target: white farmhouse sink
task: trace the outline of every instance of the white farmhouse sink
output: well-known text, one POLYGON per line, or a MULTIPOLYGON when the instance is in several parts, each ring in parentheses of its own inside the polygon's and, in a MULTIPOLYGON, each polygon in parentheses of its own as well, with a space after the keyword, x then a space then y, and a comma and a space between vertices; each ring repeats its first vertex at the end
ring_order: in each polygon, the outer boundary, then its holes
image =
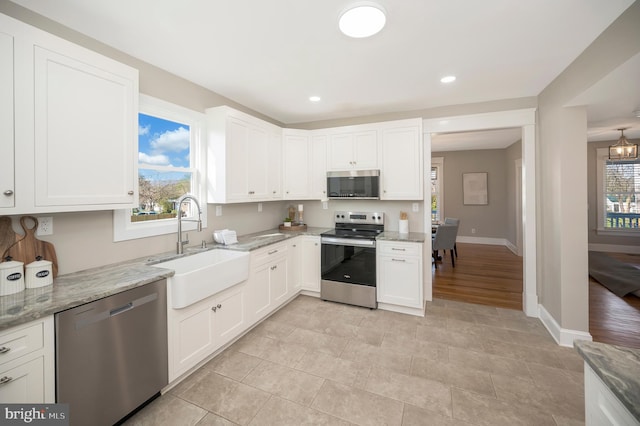
POLYGON ((221 249, 215 249, 152 265, 151 266, 175 270, 175 275, 166 279, 172 308, 177 309, 183 308, 207 297, 215 294, 247 279, 249 272, 249 263, 250 253, 221 249))

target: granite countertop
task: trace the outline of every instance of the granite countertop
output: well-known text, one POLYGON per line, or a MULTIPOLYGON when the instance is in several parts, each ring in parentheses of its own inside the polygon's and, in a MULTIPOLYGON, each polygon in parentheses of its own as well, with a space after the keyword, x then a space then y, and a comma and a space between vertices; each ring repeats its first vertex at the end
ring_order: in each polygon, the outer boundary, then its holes
POLYGON ((174 275, 173 270, 154 267, 149 265, 217 248, 246 251, 250 251, 301 235, 312 235, 317 236, 330 229, 324 228, 309 227, 304 231, 288 231, 280 232, 278 228, 238 237, 238 243, 228 246, 213 244, 205 249, 195 248, 187 248, 182 256, 173 252, 163 253, 59 276, 54 279, 53 285, 23 291, 12 295, 0 296, 0 331, 10 327, 18 325, 140 286, 174 275))
POLYGON ((577 351, 591 368, 635 418, 640 421, 640 349, 635 349, 595 342, 578 340, 573 343, 577 351))
POLYGON ((431 234, 412 232, 406 234, 397 232, 389 231, 385 231, 377 236, 376 240, 383 241, 391 241, 410 242, 423 243, 427 237, 431 238, 431 234))

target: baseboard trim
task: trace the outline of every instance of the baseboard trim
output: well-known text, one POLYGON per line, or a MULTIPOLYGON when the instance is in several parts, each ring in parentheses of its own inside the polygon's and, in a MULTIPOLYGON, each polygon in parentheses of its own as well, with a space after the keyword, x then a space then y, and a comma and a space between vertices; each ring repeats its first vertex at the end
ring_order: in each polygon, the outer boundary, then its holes
POLYGON ((576 330, 565 329, 560 326, 550 313, 546 310, 541 303, 539 306, 539 318, 554 339, 560 346, 569 347, 573 347, 573 342, 576 340, 585 340, 592 341, 592 337, 590 333, 576 330))
POLYGON ((414 308, 397 305, 379 302, 378 303, 378 309, 401 313, 415 316, 424 317, 425 312, 424 309, 414 308))
POLYGON ((479 237, 459 236, 456 238, 456 242, 476 244, 496 245, 500 245, 507 246, 507 240, 503 238, 497 238, 479 237))
POLYGON ((622 253, 633 254, 640 254, 640 246, 636 245, 624 245, 606 244, 590 243, 588 246, 589 251, 610 252, 622 253))

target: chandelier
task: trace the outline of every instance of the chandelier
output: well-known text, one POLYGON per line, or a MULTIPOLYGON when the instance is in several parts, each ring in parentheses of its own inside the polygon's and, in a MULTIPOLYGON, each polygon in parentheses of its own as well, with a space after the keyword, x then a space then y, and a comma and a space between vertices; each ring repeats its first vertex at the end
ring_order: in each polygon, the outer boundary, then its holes
POLYGON ((613 145, 609 146, 609 161, 630 161, 638 159, 638 144, 631 144, 624 135, 624 131, 627 128, 620 128, 616 130, 621 131, 621 135, 617 143, 613 145))

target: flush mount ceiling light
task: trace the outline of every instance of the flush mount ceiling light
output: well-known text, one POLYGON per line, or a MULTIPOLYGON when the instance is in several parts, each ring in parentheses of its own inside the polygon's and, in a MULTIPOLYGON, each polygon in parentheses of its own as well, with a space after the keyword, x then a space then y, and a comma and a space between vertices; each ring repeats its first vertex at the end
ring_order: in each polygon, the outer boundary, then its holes
POLYGON ((385 26, 386 20, 385 12, 382 7, 372 2, 359 2, 349 7, 340 15, 339 22, 339 29, 346 35, 355 38, 362 38, 369 37, 379 32, 385 26))
POLYGON ((318 96, 310 96, 309 99, 309 101, 314 102, 318 102, 322 99, 318 96))
POLYGON ((450 83, 456 80, 456 76, 452 75, 447 76, 443 77, 439 80, 443 83, 450 83))
POLYGON ((627 128, 620 128, 616 130, 621 131, 621 135, 617 143, 614 145, 609 146, 609 161, 630 161, 638 159, 638 144, 631 144, 624 135, 624 131, 627 128))

